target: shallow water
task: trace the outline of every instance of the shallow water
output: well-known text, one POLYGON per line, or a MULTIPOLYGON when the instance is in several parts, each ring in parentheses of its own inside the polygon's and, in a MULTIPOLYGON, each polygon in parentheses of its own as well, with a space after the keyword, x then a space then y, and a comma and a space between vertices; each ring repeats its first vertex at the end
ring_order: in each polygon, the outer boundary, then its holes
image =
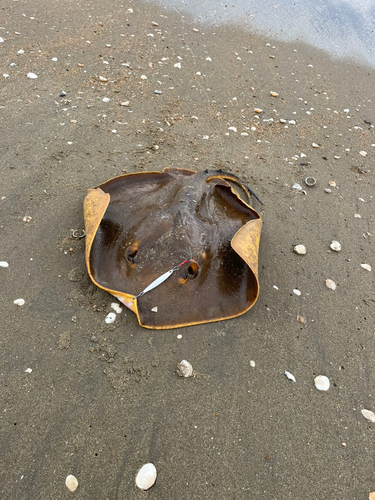
POLYGON ((163 0, 162 4, 167 7, 173 7, 181 13, 188 12, 198 21, 214 24, 232 23, 245 24, 250 28, 283 40, 299 40, 325 50, 336 57, 349 57, 362 63, 375 67, 375 0, 233 0, 226 2, 218 0, 163 0))

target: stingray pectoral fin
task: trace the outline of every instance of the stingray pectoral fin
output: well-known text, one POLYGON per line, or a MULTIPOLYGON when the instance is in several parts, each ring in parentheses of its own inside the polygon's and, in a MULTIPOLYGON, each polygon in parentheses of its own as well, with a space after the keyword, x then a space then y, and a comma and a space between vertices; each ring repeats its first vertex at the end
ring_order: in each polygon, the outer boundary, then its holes
POLYGON ((170 167, 166 167, 163 169, 163 173, 166 173, 170 175, 177 176, 191 176, 195 174, 196 174, 196 172, 192 170, 188 169, 183 169, 170 167))
POLYGON ((231 246, 235 251, 248 265, 256 278, 258 284, 258 258, 260 237, 262 226, 262 220, 259 218, 248 222, 240 229, 237 232, 231 240, 231 246))
POLYGON ((84 216, 86 236, 85 258, 90 277, 92 277, 91 274, 89 258, 92 244, 101 221, 106 211, 110 201, 110 195, 99 188, 94 189, 89 189, 84 201, 84 216))

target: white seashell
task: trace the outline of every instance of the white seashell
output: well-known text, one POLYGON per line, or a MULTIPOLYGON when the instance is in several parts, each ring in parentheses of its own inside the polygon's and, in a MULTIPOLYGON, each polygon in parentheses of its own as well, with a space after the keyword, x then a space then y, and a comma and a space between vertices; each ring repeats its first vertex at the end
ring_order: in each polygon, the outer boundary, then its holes
POLYGON ((122 311, 122 307, 117 303, 111 303, 111 308, 118 314, 120 314, 122 311))
POLYGON ((373 423, 375 423, 375 416, 374 412, 371 411, 366 409, 362 409, 361 412, 364 417, 369 420, 373 423))
POLYGON ((319 148, 319 145, 315 143, 312 143, 312 147, 315 148, 319 148))
POLYGON ((296 183, 291 187, 294 189, 296 189, 300 191, 302 190, 302 186, 300 184, 296 183))
POLYGON ((364 157, 367 156, 367 152, 365 151, 360 151, 359 154, 364 157))
POLYGON ((27 75, 28 78, 32 79, 36 79, 38 78, 37 75, 31 72, 30 71, 27 75))
POLYGON ((157 313, 158 311, 158 307, 156 306, 152 308, 151 311, 157 313))
POLYGON ((66 478, 65 483, 68 489, 73 492, 77 489, 78 485, 78 481, 76 477, 72 475, 68 475, 66 478))
POLYGON ((109 324, 113 323, 116 319, 116 314, 111 312, 106 316, 105 321, 108 325, 109 324))
POLYGON ((175 67, 181 69, 181 62, 177 62, 179 63, 175 63, 174 66, 175 67))
POLYGON ((294 376, 294 375, 287 371, 285 371, 284 374, 288 379, 294 382, 296 382, 296 380, 294 376))
POLYGON ((277 97, 279 94, 276 92, 271 91, 270 94, 272 97, 277 97))
POLYGON ((300 292, 298 289, 293 289, 293 293, 298 296, 302 295, 301 294, 301 290, 300 292))
POLYGON ((130 105, 130 101, 123 101, 125 102, 121 102, 120 105, 123 106, 129 106, 130 105))
POLYGON ((108 79, 102 76, 99 76, 99 80, 102 82, 107 82, 108 80, 108 79))
POLYGON ((334 240, 333 240, 330 245, 330 248, 335 251, 337 252, 341 251, 341 245, 338 241, 334 240))
POLYGON ((371 267, 369 264, 361 264, 361 266, 362 268, 367 270, 370 271, 371 271, 372 268, 371 267))
POLYGON ((328 288, 332 290, 336 290, 336 285, 334 281, 330 279, 327 279, 326 278, 325 283, 327 287, 328 288))
POLYGON ((187 378, 192 376, 193 374, 193 368, 191 364, 187 361, 186 360, 182 360, 180 364, 179 362, 177 365, 177 373, 180 377, 184 377, 187 378))
POLYGON ((331 193, 332 192, 331 189, 327 188, 325 190, 326 193, 331 193))
POLYGON ((359 214, 354 214, 354 217, 357 218, 361 218, 361 215, 359 214))
POLYGON ((143 490, 147 490, 153 486, 157 478, 157 474, 155 466, 151 463, 147 463, 138 471, 135 482, 138 487, 143 490))
POLYGON ((230 130, 234 132, 237 132, 237 128, 232 126, 227 128, 229 129, 227 130, 230 130))
POLYGON ((5 261, 0 261, 0 267, 5 267, 3 268, 8 267, 9 267, 9 264, 5 261))
POLYGON ((14 300, 14 304, 18 305, 19 306, 23 306, 25 304, 25 300, 21 298, 19 299, 14 300))
POLYGON ((369 495, 369 500, 375 500, 375 492, 370 492, 369 495))
POLYGON ((258 108, 254 108, 254 112, 258 114, 262 113, 264 111, 262 109, 258 108))
POLYGON ((332 187, 336 187, 336 185, 335 181, 329 181, 328 184, 332 187))
POLYGON ((253 369, 255 366, 255 361, 251 360, 250 361, 250 365, 253 369))
POLYGON ((300 255, 305 255, 307 250, 305 246, 301 244, 297 245, 296 245, 293 250, 294 252, 300 255))
POLYGON ((327 377, 323 375, 319 375, 314 379, 315 385, 315 387, 319 390, 323 391, 327 391, 328 390, 330 386, 330 382, 328 378, 327 377))
POLYGON ((24 370, 26 371, 24 372, 28 373, 32 373, 32 369, 30 368, 28 368, 24 370))

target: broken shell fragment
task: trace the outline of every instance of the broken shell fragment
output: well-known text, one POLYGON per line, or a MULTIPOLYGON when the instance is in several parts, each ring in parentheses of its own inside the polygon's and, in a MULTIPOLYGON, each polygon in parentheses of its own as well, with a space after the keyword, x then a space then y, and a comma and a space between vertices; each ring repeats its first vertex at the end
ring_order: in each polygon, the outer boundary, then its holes
POLYGON ((288 379, 294 382, 296 382, 296 380, 294 376, 294 375, 287 371, 285 371, 284 374, 288 379))
POLYGON ((310 187, 314 186, 316 183, 316 179, 313 177, 307 177, 305 180, 305 184, 310 187))
POLYGON ((375 500, 375 492, 370 492, 369 495, 369 500, 375 500))
POLYGON ((371 269, 371 265, 367 264, 361 264, 361 267, 366 270, 371 271, 372 267, 371 269))
POLYGON ((279 94, 276 92, 271 91, 270 94, 272 97, 277 97, 279 94))
POLYGON ((303 255, 305 255, 307 250, 305 246, 301 244, 297 245, 296 245, 293 250, 296 254, 303 255))
POLYGON ((180 377, 184 377, 187 378, 192 376, 193 374, 193 368, 191 364, 187 361, 186 360, 182 360, 180 364, 179 362, 177 365, 177 373, 180 377))
POLYGON ((258 114, 262 113, 263 110, 259 108, 254 108, 254 112, 258 114))
POLYGON ((336 290, 336 285, 334 281, 330 279, 327 279, 326 278, 325 283, 327 287, 328 288, 332 290, 336 290))
POLYGON ((151 463, 146 463, 148 464, 143 465, 141 469, 138 471, 135 482, 138 487, 143 490, 147 490, 153 486, 156 480, 157 474, 155 466, 151 463))
POLYGON ((362 409, 364 410, 361 410, 362 415, 368 420, 372 422, 373 423, 375 423, 375 416, 374 412, 371 411, 366 409, 362 409))
POLYGON ((14 304, 19 306, 23 306, 25 304, 25 300, 21 298, 19 299, 14 300, 14 304))
POLYGON ((330 245, 330 248, 335 251, 337 252, 341 251, 341 245, 338 241, 334 240, 333 240, 330 245))
POLYGON ((336 185, 335 181, 330 181, 328 182, 329 186, 334 187, 336 187, 336 185))
POLYGON ((78 481, 76 477, 73 475, 68 475, 66 478, 65 483, 68 489, 73 492, 77 489, 78 485, 78 481))
POLYGON ((330 383, 329 379, 325 376, 323 375, 319 375, 314 379, 315 385, 315 387, 319 390, 324 391, 328 391, 329 387, 330 387, 330 383))

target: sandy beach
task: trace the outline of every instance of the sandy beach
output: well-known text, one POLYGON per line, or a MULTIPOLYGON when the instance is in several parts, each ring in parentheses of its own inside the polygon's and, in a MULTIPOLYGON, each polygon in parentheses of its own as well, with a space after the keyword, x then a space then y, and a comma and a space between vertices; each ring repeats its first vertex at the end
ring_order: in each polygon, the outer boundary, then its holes
POLYGON ((194 23, 186 14, 139 1, 116 3, 93 1, 88 4, 3 0, 0 24, 0 122, 1 172, 0 195, 0 372, 1 380, 0 443, 1 453, 0 494, 1 500, 75 499, 106 500, 154 499, 367 500, 375 487, 373 423, 363 416, 362 409, 375 411, 374 343, 375 273, 374 243, 375 71, 350 60, 331 59, 327 53, 303 44, 279 42, 232 25, 207 26, 194 23), (88 276, 84 256, 85 240, 72 237, 84 227, 82 203, 88 189, 122 173, 161 171, 167 166, 197 170, 222 169, 243 178, 263 203, 252 202, 264 221, 259 257, 260 296, 253 309, 236 319, 164 331, 141 329, 134 314, 124 308, 112 325, 104 322, 116 299, 94 285, 88 276), (135 476, 143 464, 153 462, 158 473, 156 484, 145 493, 135 486, 135 476), (195 377, 180 379, 175 370, 183 358, 193 365, 195 377), (319 374, 330 378, 329 391, 319 391, 313 383, 319 374), (64 483, 70 473, 78 479, 78 488, 72 494, 64 483), (307 247, 305 256, 292 251, 298 243, 307 247), (339 253, 329 248, 333 240, 342 244, 339 253), (316 180, 314 187, 304 184, 308 176, 316 180), (337 289, 328 289, 325 280, 333 280, 337 289))

